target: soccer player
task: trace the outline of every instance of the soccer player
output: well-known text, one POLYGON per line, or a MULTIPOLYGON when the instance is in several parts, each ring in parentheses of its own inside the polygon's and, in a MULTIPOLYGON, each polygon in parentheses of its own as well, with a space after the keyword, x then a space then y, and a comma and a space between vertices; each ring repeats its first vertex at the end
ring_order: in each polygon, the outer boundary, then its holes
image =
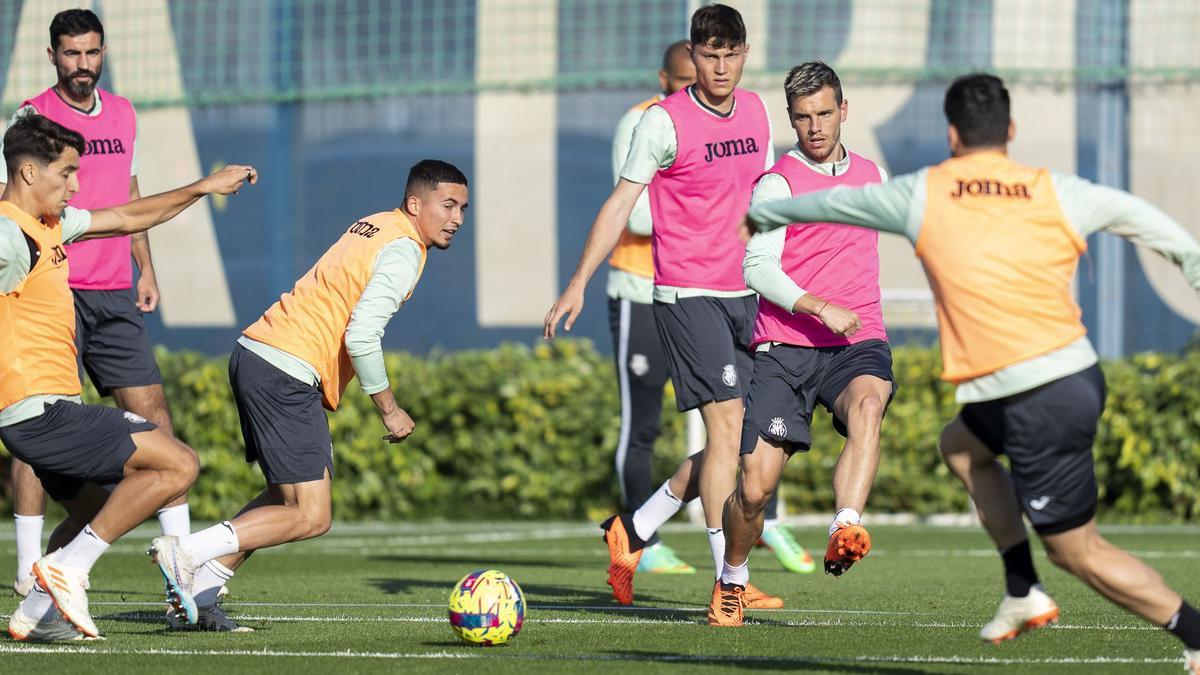
MULTIPOLYGON (((139 234, 76 242, 65 247, 71 261, 69 282, 75 300, 80 374, 85 368, 101 395, 112 395, 118 407, 148 419, 167 435, 173 433, 171 417, 163 392, 161 380, 141 314, 154 311, 160 299, 146 233, 139 234), (136 297, 132 293, 131 251, 140 271, 136 297)), ((138 198, 137 131, 136 113, 128 100, 97 87, 105 57, 104 28, 94 12, 86 9, 72 9, 57 13, 50 25, 49 59, 57 71, 57 83, 22 105, 13 118, 36 112, 84 135, 90 148, 80 159, 80 190, 71 201, 73 208, 98 209, 119 205, 138 198)), ((16 521, 17 575, 14 590, 23 597, 32 586, 31 565, 40 555, 46 496, 31 468, 16 460, 13 467, 14 516, 16 521)), ((191 526, 185 494, 157 514, 164 534, 186 534, 191 526)))
POLYGON ((189 186, 108 209, 85 211, 66 205, 79 188, 79 159, 86 147, 83 136, 35 113, 16 120, 3 137, 8 182, 0 198, 0 388, 0 440, 12 454, 32 467, 48 494, 66 508, 69 518, 51 535, 51 552, 31 565, 37 583, 10 618, 9 632, 17 640, 49 640, 99 636, 99 632, 88 611, 88 572, 109 545, 165 505, 186 492, 198 474, 198 461, 191 449, 140 416, 117 408, 83 404, 76 360, 74 304, 68 284, 69 268, 65 245, 78 240, 135 234, 166 221, 206 194, 230 194, 257 177, 252 167, 229 166, 189 186))
MULTIPOLYGON (((653 317, 653 264, 650 238, 652 223, 648 194, 644 192, 639 196, 609 262, 607 291, 609 315, 618 377, 621 424, 615 456, 615 467, 625 507, 630 513, 641 506, 654 493, 652 452, 660 430, 663 390, 668 378, 666 359, 653 317)), ((635 126, 649 107, 695 82, 695 68, 691 61, 687 40, 672 43, 666 50, 658 76, 661 93, 633 106, 620 118, 614 136, 612 153, 614 181, 618 181, 630 148, 635 126)), ((691 574, 696 569, 680 559, 656 532, 649 536, 637 571, 670 574, 691 574)))
MULTIPOLYGON (((626 227, 609 261, 608 285, 610 328, 612 332, 620 391, 621 425, 615 462, 626 510, 633 513, 655 493, 652 481, 652 453, 660 429, 662 390, 668 378, 666 359, 653 317, 653 263, 651 247, 652 222, 648 191, 638 197, 626 227)), ((619 181, 638 121, 649 107, 695 82, 696 77, 687 40, 672 43, 665 52, 658 82, 663 93, 631 107, 619 120, 613 142, 613 180, 619 181)), ((762 539, 786 568, 797 573, 810 573, 816 568, 812 558, 776 516, 778 493, 772 493, 765 509, 766 516, 762 539)), ((673 574, 694 573, 694 568, 683 561, 652 532, 637 566, 638 571, 673 574)), ((683 506, 666 500, 664 507, 683 506)), ((682 475, 691 475, 690 462, 682 475)))
POLYGON ((945 379, 956 384, 961 411, 942 433, 939 446, 949 468, 963 481, 1003 559, 1007 591, 993 620, 980 631, 984 641, 1000 642, 1058 619, 1059 608, 1039 585, 1021 515, 1023 509, 1046 548, 1050 560, 1111 601, 1177 635, 1186 645, 1185 659, 1194 672, 1200 672, 1200 615, 1144 563, 1101 537, 1095 523, 1097 489, 1091 448, 1106 394, 1103 376, 1070 289, 1087 235, 1106 230, 1153 249, 1181 266, 1189 283, 1200 291, 1200 245, 1176 222, 1140 198, 1072 176, 1022 165, 1007 157, 1007 144, 1015 135, 1008 92, 999 78, 978 73, 955 80, 944 100, 952 159, 881 185, 821 192, 753 206, 742 226, 769 229, 793 223, 836 221, 902 234, 912 242, 929 278, 936 302, 945 379), (1009 472, 996 461, 999 454, 1009 455, 1009 472))
MULTIPOLYGON (((633 602, 632 578, 648 538, 698 491, 703 503, 716 576, 720 574, 725 548, 720 519, 725 500, 735 485, 744 395, 753 364, 748 348, 757 304, 752 290, 747 289, 740 269, 745 250, 736 231, 738 212, 748 205, 752 183, 772 162, 770 129, 765 106, 757 95, 737 88, 749 48, 741 15, 729 6, 717 4, 701 7, 692 17, 689 46, 698 81, 647 109, 638 123, 620 180, 595 219, 575 273, 544 321, 544 338, 554 338, 560 319, 569 331, 582 308, 585 288, 592 275, 615 246, 643 189, 649 184, 654 272, 653 311, 681 412, 699 407, 708 436, 704 453, 684 462, 674 476, 635 512, 612 517, 602 525, 610 552, 609 583, 619 604, 633 602)), ((755 606, 781 606, 782 601, 748 586, 746 597, 755 606)))
POLYGON ((411 167, 401 208, 355 220, 304 276, 241 335, 230 358, 229 373, 240 418, 248 462, 258 461, 268 486, 232 519, 184 537, 165 536, 154 539, 150 552, 171 585, 179 614, 175 626, 195 624, 202 630, 248 632, 226 616, 217 604, 219 591, 254 550, 323 535, 330 528, 333 449, 325 409, 335 411, 350 380, 357 374, 361 388, 372 398, 388 433, 382 438, 398 444, 414 431, 414 421, 397 403, 385 369, 381 340, 389 319, 412 294, 424 268, 428 248, 447 249, 463 222, 468 203, 467 178, 455 166, 436 160, 424 160, 411 167))
MULTIPOLYGON (((833 476, 836 509, 824 562, 826 572, 839 576, 870 550, 869 534, 858 524, 878 467, 880 423, 894 389, 890 352, 880 306, 878 232, 829 223, 800 228, 781 228, 754 236, 743 264, 747 284, 761 295, 753 339, 755 367, 748 394, 737 487, 727 501, 724 516, 726 543, 724 571, 715 585, 708 616, 710 625, 735 626, 742 625, 742 595, 749 578, 747 555, 763 528, 763 509, 769 496, 776 491, 785 463, 794 451, 807 451, 811 445, 811 419, 817 402, 833 413, 835 429, 847 437, 833 476)), ((849 110, 835 71, 816 60, 792 68, 784 81, 789 117, 798 139, 796 146, 759 180, 752 197, 752 206, 836 186, 858 186, 886 180, 883 170, 868 159, 847 151, 840 141, 840 130, 849 110)))

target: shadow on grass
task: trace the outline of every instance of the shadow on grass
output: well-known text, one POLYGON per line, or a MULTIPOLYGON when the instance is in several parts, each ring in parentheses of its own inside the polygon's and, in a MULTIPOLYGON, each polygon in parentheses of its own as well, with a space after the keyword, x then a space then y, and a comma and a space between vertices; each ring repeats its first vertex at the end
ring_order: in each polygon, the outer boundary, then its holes
MULTIPOLYGON (((534 654, 522 652, 505 652, 506 645, 479 650, 493 656, 507 660, 628 663, 633 664, 663 663, 704 666, 708 665, 751 670, 783 670, 795 672, 813 671, 851 673, 867 673, 889 675, 918 675, 931 672, 918 665, 889 664, 884 662, 853 662, 849 659, 795 656, 745 656, 699 655, 643 650, 611 650, 593 654, 534 654)), ((422 641, 422 646, 443 649, 477 649, 458 640, 422 641)))
MULTIPOLYGON (((111 621, 121 623, 128 623, 154 625, 159 626, 159 630, 150 632, 129 630, 125 631, 103 630, 106 635, 111 633, 124 634, 136 634, 140 636, 155 636, 176 638, 185 635, 207 634, 211 635, 214 631, 202 631, 194 628, 182 629, 173 629, 168 627, 163 613, 137 611, 133 612, 121 612, 95 616, 96 620, 103 622, 111 621)), ((242 625, 252 628, 257 632, 271 629, 258 622, 238 622, 242 625)))
MULTIPOLYGON (((612 595, 606 588, 566 586, 535 583, 533 584, 521 584, 527 603, 531 605, 563 605, 563 611, 609 611, 600 609, 612 603, 612 595), (586 609, 575 605, 587 606, 586 609)), ((430 589, 435 589, 448 593, 449 589, 443 580, 400 578, 372 578, 365 581, 379 591, 388 595, 402 595, 430 589)), ((650 594, 641 594, 638 599, 653 603, 669 601, 650 594)), ((621 613, 619 606, 613 605, 613 613, 621 613)))
POLYGON ((931 672, 918 666, 888 665, 882 662, 865 662, 857 663, 832 657, 745 656, 747 657, 690 655, 640 650, 603 651, 604 656, 599 656, 599 660, 626 660, 636 662, 672 663, 702 665, 718 665, 723 667, 756 670, 773 670, 866 673, 892 675, 912 675, 931 672))
POLYGON ((413 563, 426 564, 430 563, 463 565, 467 571, 481 569, 511 567, 540 567, 559 568, 596 567, 591 563, 586 562, 576 563, 570 563, 551 560, 545 558, 513 557, 496 557, 481 562, 479 556, 442 555, 434 553, 430 554, 400 554, 380 556, 372 556, 370 560, 394 563, 413 563))

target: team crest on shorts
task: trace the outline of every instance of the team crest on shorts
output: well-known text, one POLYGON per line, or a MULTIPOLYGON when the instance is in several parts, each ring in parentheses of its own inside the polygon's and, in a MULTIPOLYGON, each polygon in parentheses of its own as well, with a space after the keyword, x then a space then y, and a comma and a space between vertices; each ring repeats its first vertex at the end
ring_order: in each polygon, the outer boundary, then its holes
POLYGON ((733 387, 737 385, 737 374, 735 366, 732 364, 728 364, 724 366, 722 374, 722 380, 725 385, 729 387, 733 387))
POLYGON ((769 433, 777 437, 784 438, 787 434, 787 428, 783 418, 781 417, 773 417, 768 428, 768 433, 769 433))
POLYGON ((142 424, 148 421, 146 419, 132 412, 124 411, 123 414, 124 418, 129 422, 135 424, 142 424))
POLYGON ((645 354, 633 354, 630 359, 629 364, 630 371, 635 375, 639 377, 643 376, 649 371, 649 361, 645 354))

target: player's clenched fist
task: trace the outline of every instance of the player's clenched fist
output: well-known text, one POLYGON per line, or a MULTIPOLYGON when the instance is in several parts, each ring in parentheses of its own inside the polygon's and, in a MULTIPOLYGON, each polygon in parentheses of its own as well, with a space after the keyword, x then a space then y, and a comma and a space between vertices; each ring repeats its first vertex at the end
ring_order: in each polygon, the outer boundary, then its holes
POLYGON ((820 310, 817 316, 827 328, 836 334, 843 337, 852 337, 861 327, 861 320, 855 312, 832 303, 828 303, 820 310))
POLYGON ((251 166, 230 164, 215 171, 200 182, 202 189, 206 194, 213 194, 226 195, 238 192, 247 180, 254 185, 258 178, 257 170, 251 166))
POLYGON ((390 433, 382 438, 392 443, 399 443, 404 441, 413 431, 415 427, 415 423, 405 410, 397 407, 394 410, 384 415, 383 420, 385 426, 390 433))

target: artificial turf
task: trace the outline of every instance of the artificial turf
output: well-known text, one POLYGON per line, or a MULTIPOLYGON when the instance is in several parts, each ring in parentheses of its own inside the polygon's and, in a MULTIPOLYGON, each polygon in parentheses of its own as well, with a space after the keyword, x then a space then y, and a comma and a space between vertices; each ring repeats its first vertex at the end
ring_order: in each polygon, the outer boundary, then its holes
MULTIPOLYGON (((637 575, 635 607, 614 606, 604 581, 607 556, 595 525, 578 523, 339 524, 324 538, 257 553, 231 583, 227 613, 257 630, 250 634, 178 633, 164 629, 159 576, 142 550, 155 531, 143 528, 115 545, 94 569, 91 579, 92 613, 108 640, 80 645, 35 645, 0 639, 0 671, 13 673, 132 672, 230 673, 241 672, 601 672, 767 670, 841 673, 1076 672, 1180 672, 1181 648, 1175 638, 1119 610, 1050 565, 1039 549, 1034 557, 1046 587, 1063 609, 1062 623, 999 646, 981 644, 975 636, 1003 593, 999 561, 980 529, 918 526, 871 527, 875 550, 842 578, 786 573, 764 549, 751 557, 752 582, 786 599, 785 610, 748 612, 748 625, 740 629, 713 629, 703 623, 711 588, 710 559, 704 532, 679 525, 668 527, 664 539, 699 570, 690 576, 637 575), (486 567, 502 569, 522 584, 529 607, 523 631, 506 647, 464 647, 453 635, 445 617, 448 591, 468 571, 486 567)), ((1144 556, 1185 597, 1200 601, 1200 527, 1119 527, 1104 530, 1114 542, 1144 556)), ((798 529, 798 539, 820 557, 825 536, 823 528, 798 529)), ((0 570, 13 570, 12 530, 0 530, 0 570)), ((7 617, 17 600, 0 602, 0 613, 7 617)))

